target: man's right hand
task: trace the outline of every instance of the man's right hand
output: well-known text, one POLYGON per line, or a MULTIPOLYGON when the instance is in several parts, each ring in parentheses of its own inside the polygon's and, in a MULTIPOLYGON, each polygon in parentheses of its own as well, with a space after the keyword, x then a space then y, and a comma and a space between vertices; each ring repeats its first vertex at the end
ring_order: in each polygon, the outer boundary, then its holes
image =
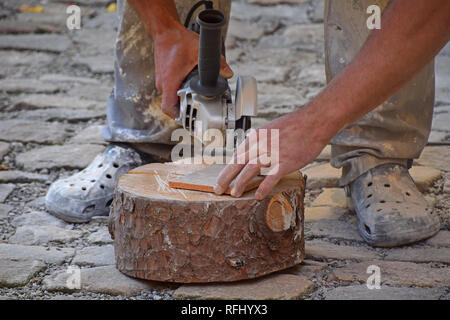
MULTIPOLYGON (((156 87, 162 95, 162 111, 173 118, 179 117, 179 111, 177 91, 181 88, 182 82, 195 67, 197 65, 198 57, 199 35, 187 29, 180 23, 174 0, 128 0, 128 2, 134 9, 143 23, 147 33, 154 42, 154 52, 156 80, 156 87)), ((231 78, 234 74, 222 56, 220 75, 225 78, 231 78)))
MULTIPOLYGON (((177 92, 181 87, 183 81, 196 66, 198 62, 198 55, 199 35, 185 28, 180 23, 180 25, 154 37, 154 52, 156 80, 156 87, 162 95, 162 111, 174 119, 179 116, 179 109, 177 92)), ((224 57, 222 57, 220 75, 225 78, 232 78, 233 72, 226 62, 224 57)))

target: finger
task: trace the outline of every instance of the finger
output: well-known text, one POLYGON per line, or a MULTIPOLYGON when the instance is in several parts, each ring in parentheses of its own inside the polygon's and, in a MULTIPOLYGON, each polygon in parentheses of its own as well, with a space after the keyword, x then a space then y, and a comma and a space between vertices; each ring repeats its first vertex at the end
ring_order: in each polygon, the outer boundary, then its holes
POLYGON ((170 84, 165 87, 164 88, 162 92, 162 100, 161 107, 162 111, 173 119, 178 117, 179 115, 179 109, 178 102, 179 102, 177 93, 179 86, 180 85, 172 85, 170 84))
POLYGON ((170 117, 174 119, 179 116, 178 115, 178 106, 177 108, 178 99, 176 95, 174 96, 171 94, 167 93, 163 93, 162 99, 162 103, 161 108, 164 113, 170 117))
POLYGON ((160 75, 160 72, 157 70, 156 69, 155 76, 155 86, 156 88, 159 93, 162 93, 162 83, 160 75))
POLYGON ((258 200, 263 200, 277 184, 281 178, 281 176, 279 175, 269 175, 265 177, 265 178, 258 188, 255 194, 255 198, 258 200))
POLYGON ((226 79, 233 77, 234 73, 230 67, 227 63, 224 57, 222 55, 221 57, 221 61, 220 76, 221 76, 226 79))
POLYGON ((257 137, 256 130, 252 130, 250 134, 237 148, 230 162, 220 173, 215 185, 214 190, 216 194, 223 194, 226 190, 232 181, 239 173, 245 166, 248 163, 250 154, 247 151, 249 146, 257 145, 257 137))
POLYGON ((233 180, 238 174, 245 166, 245 164, 240 164, 232 163, 225 166, 225 167, 220 173, 216 181, 216 185, 214 187, 214 192, 219 195, 224 193, 227 189, 230 184, 233 180))
POLYGON ((255 154, 257 157, 257 147, 258 143, 257 138, 257 131, 253 129, 252 128, 250 132, 244 141, 237 146, 233 160, 235 163, 244 164, 249 161, 249 156, 251 159, 255 158, 255 154), (256 146, 256 151, 255 149, 256 146))
POLYGON ((235 197, 239 197, 244 193, 245 189, 245 188, 250 181, 260 173, 260 165, 259 163, 255 164, 251 164, 247 163, 247 164, 240 172, 236 179, 233 187, 231 191, 231 196, 235 197))

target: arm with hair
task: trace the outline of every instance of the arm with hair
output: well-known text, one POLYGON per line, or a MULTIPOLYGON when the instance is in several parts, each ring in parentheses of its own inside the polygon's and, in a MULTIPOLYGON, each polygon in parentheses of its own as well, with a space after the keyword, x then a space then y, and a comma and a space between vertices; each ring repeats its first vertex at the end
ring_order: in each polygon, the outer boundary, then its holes
MULTIPOLYGON (((279 169, 277 173, 267 176, 259 187, 255 195, 257 199, 263 199, 283 176, 301 168, 313 161, 325 146, 338 131, 357 120, 386 100, 404 85, 430 61, 450 39, 450 1, 446 0, 394 0, 386 10, 382 18, 382 29, 373 31, 353 61, 336 76, 321 93, 306 106, 288 115, 278 118, 263 128, 279 130, 279 169)), ((260 172, 260 165, 247 163, 245 164, 230 164, 222 171, 217 180, 216 193, 221 194, 237 175, 233 196, 240 196, 248 182, 260 172)), ((238 149, 238 153, 245 153, 245 147, 238 149)), ((264 144, 269 141, 259 141, 264 144)))

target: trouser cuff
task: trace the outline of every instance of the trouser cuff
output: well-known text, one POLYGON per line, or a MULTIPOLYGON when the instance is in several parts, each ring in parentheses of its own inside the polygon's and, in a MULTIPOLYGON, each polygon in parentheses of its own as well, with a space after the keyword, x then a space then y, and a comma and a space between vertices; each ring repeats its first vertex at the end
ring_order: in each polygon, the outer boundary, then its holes
POLYGON ((402 165, 408 168, 408 159, 382 158, 378 158, 371 155, 367 154, 365 155, 361 155, 357 157, 347 159, 343 161, 340 160, 339 157, 333 157, 331 160, 331 165, 336 168, 342 168, 342 174, 341 178, 339 182, 339 186, 343 187, 349 184, 355 180, 360 176, 373 168, 384 164, 393 163, 402 165))

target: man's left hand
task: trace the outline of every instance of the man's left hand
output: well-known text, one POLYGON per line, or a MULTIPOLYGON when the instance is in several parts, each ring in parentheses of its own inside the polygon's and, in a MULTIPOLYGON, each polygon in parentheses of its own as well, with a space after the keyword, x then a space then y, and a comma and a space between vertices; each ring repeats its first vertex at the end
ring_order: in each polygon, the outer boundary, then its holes
POLYGON ((261 168, 270 166, 269 174, 264 179, 255 193, 255 198, 259 200, 264 199, 283 176, 303 167, 315 159, 325 146, 333 133, 328 131, 319 118, 306 107, 297 111, 274 120, 265 126, 251 133, 244 142, 239 145, 230 163, 223 169, 218 178, 214 190, 216 194, 222 194, 228 187, 235 177, 236 181, 230 194, 234 197, 240 197, 243 193, 247 184, 256 176, 260 174, 261 168), (274 130, 278 130, 279 138, 279 147, 273 151, 271 138, 273 134, 274 130), (278 153, 278 163, 268 163, 266 159, 274 159, 274 152, 278 153), (267 129, 267 135, 258 134, 263 129, 267 129))

